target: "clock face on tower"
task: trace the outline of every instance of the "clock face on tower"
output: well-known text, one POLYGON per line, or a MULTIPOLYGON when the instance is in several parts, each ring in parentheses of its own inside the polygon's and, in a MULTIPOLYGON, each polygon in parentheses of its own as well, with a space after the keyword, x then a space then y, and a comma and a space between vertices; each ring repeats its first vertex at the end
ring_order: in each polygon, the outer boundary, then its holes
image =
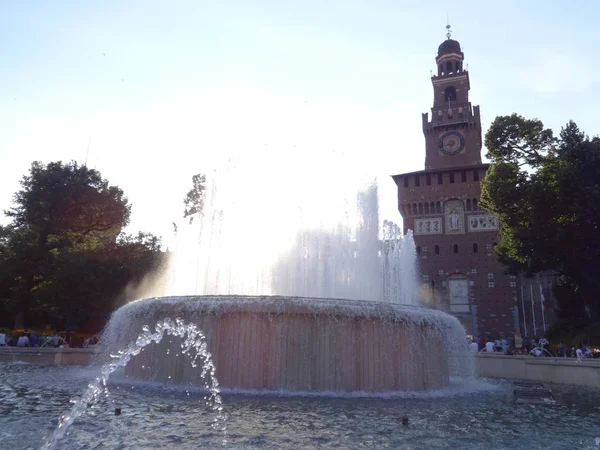
POLYGON ((439 146, 440 152, 446 155, 451 156, 460 153, 464 148, 465 141, 464 137, 460 132, 454 131, 449 131, 439 136, 439 146))

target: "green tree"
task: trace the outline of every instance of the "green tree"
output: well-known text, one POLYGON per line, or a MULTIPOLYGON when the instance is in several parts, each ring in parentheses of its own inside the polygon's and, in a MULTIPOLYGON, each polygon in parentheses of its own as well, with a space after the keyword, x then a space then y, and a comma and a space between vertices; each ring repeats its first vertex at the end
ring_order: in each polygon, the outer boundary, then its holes
POLYGON ((206 184, 206 175, 198 173, 192 177, 192 188, 187 194, 184 200, 184 218, 190 217, 190 223, 192 223, 195 216, 201 214, 204 208, 206 184))
POLYGON ((59 161, 45 165, 35 161, 31 166, 29 174, 21 179, 21 190, 14 194, 13 200, 16 206, 5 213, 13 219, 13 227, 30 229, 37 234, 39 246, 50 249, 65 246, 93 247, 114 241, 122 228, 128 224, 131 208, 122 190, 115 186, 109 186, 108 181, 102 178, 100 173, 94 169, 78 165, 75 161, 65 164, 59 161))
POLYGON ((496 250, 502 261, 513 271, 535 272, 545 270, 555 270, 562 275, 566 285, 570 286, 580 313, 598 317, 600 313, 598 297, 600 290, 600 174, 600 139, 591 139, 581 132, 574 122, 569 122, 562 130, 558 139, 538 120, 529 120, 514 114, 496 118, 486 135, 485 143, 492 163, 482 183, 481 206, 498 215, 501 224, 500 241, 496 250))
POLYGON ((115 243, 101 249, 81 251, 75 250, 60 252, 53 262, 52 273, 39 288, 38 295, 40 306, 38 317, 46 323, 55 323, 62 327, 81 328, 95 331, 101 328, 112 311, 131 299, 126 297, 125 289, 128 284, 139 282, 144 276, 159 269, 164 261, 164 255, 160 247, 160 239, 148 233, 140 233, 136 236, 121 234, 115 243))
POLYGON ((142 276, 159 262, 161 253, 159 239, 149 234, 141 234, 136 238, 119 235, 128 222, 131 208, 122 190, 109 184, 97 171, 74 163, 53 162, 46 165, 34 161, 29 172, 21 181, 21 188, 14 196, 15 206, 6 214, 13 219, 10 225, 0 229, 0 309, 1 315, 16 317, 15 326, 19 328, 27 324, 54 322, 58 324, 67 322, 84 323, 94 317, 106 317, 114 305, 114 300, 127 283, 142 276))

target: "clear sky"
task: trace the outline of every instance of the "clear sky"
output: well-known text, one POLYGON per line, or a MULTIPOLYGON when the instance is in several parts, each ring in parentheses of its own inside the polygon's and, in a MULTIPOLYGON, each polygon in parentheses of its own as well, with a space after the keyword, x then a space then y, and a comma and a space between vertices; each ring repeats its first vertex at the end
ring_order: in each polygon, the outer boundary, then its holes
MULTIPOLYGON (((271 172, 292 173, 301 169, 310 184, 312 166, 331 173, 331 182, 354 167, 381 179, 384 215, 397 221, 393 183, 386 175, 423 169, 424 141, 421 129, 421 113, 429 111, 433 101, 430 74, 438 45, 445 39, 446 15, 463 49, 470 74, 472 103, 481 105, 484 130, 496 115, 515 113, 538 118, 557 130, 571 118, 590 134, 597 134, 600 99, 598 64, 600 2, 516 1, 491 2, 310 0, 300 1, 114 1, 90 2, 55 0, 51 2, 0 2, 0 209, 10 208, 11 196, 32 161, 78 160, 98 169, 111 183, 121 186, 134 206, 130 231, 145 230, 167 237, 183 211, 182 200, 194 173, 207 171, 217 159, 240 160, 263 177, 271 172)), ((280 176, 273 189, 283 189, 280 176)))

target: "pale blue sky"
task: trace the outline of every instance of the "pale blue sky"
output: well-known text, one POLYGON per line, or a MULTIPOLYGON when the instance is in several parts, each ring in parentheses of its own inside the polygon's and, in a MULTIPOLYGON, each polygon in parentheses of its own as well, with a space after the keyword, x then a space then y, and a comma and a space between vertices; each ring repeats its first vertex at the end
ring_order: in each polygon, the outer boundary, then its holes
MULTIPOLYGON (((471 101, 481 106, 485 130, 496 115, 515 113, 538 117, 556 130, 571 118, 590 134, 598 134, 597 121, 600 95, 597 82, 600 4, 596 2, 531 1, 475 2, 333 1, 271 2, 213 1, 91 1, 0 2, 0 208, 7 208, 20 178, 33 160, 85 160, 89 141, 88 162, 113 183, 123 188, 133 204, 132 230, 142 229, 166 236, 181 212, 181 202, 193 173, 206 170, 217 153, 260 163, 261 171, 294 171, 294 165, 286 167, 286 155, 301 153, 304 159, 338 174, 349 163, 377 176, 422 169, 425 156, 420 114, 429 110, 433 101, 429 73, 439 44, 444 40, 447 13, 456 39, 461 42, 471 76, 471 101), (284 159, 275 165, 273 153, 284 159)), ((383 178, 384 213, 397 221, 392 181, 383 178)))

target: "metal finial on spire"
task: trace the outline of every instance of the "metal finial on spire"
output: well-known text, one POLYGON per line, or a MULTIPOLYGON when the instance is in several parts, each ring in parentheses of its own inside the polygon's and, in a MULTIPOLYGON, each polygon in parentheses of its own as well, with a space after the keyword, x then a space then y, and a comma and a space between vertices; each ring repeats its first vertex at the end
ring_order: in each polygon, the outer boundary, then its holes
POLYGON ((452 34, 451 26, 452 25, 448 24, 446 26, 447 31, 446 36, 448 40, 451 38, 451 32, 452 34))

